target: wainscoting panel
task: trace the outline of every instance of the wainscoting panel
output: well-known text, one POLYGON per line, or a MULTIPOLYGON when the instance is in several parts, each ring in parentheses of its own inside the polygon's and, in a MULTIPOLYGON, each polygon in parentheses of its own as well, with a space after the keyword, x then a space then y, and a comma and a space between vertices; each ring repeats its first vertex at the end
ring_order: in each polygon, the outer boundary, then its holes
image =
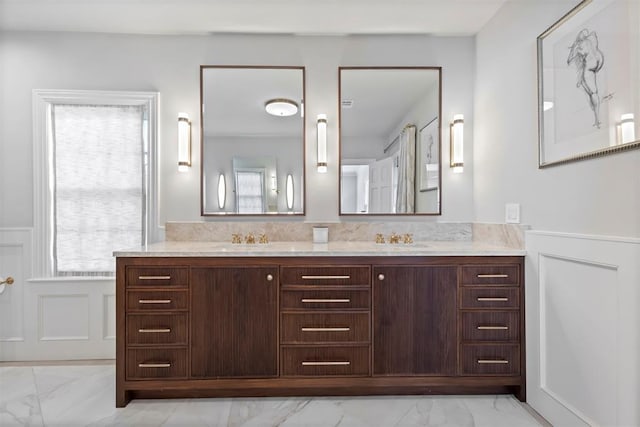
MULTIPOLYGON (((12 345, 7 343, 24 342, 26 333, 23 309, 25 292, 24 283, 29 274, 28 258, 24 254, 29 252, 31 247, 31 235, 29 229, 14 229, 10 230, 0 229, 0 281, 12 277, 15 281, 11 284, 0 285, 0 343, 2 348, 12 345)), ((0 356, 5 352, 0 349, 0 356)))
POLYGON ((571 426, 597 425, 606 426, 640 426, 640 413, 638 407, 640 400, 640 298, 640 239, 624 239, 545 232, 529 231, 526 235, 526 286, 528 403, 554 425, 571 426))
POLYGON ((16 280, 12 286, 5 286, 0 296, 0 361, 25 361, 107 359, 115 358, 115 306, 114 302, 115 279, 71 278, 34 278, 32 229, 14 228, 0 228, 0 277, 12 276, 16 280))
POLYGON ((44 341, 85 340, 89 339, 89 294, 79 294, 77 295, 39 295, 38 302, 38 336, 40 341, 44 341))
POLYGON ((116 328, 116 318, 115 300, 116 302, 115 294, 103 294, 103 316, 102 335, 103 339, 108 340, 115 340, 116 328))

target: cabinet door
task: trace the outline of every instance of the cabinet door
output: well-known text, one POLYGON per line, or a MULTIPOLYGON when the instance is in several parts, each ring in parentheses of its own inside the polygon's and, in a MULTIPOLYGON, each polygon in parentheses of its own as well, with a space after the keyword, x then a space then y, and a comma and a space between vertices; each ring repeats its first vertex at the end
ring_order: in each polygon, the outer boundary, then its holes
POLYGON ((455 375, 457 358, 456 345, 456 320, 457 270, 455 266, 440 267, 406 266, 376 266, 374 270, 373 322, 374 338, 374 375, 455 375))
POLYGON ((191 329, 191 376, 198 377, 268 377, 277 375, 277 352, 278 348, 277 327, 277 267, 243 267, 195 267, 191 269, 191 304, 192 308, 191 329))

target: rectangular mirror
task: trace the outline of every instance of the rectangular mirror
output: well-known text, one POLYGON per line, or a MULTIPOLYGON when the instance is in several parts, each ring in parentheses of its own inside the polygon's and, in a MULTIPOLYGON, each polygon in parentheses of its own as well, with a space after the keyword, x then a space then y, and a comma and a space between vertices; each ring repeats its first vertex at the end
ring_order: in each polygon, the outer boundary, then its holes
POLYGON ((340 215, 441 215, 441 67, 339 67, 340 126, 340 215))
POLYGON ((201 214, 205 216, 226 215, 304 215, 304 209, 304 67, 250 66, 221 66, 205 65, 200 68, 201 98, 201 214))

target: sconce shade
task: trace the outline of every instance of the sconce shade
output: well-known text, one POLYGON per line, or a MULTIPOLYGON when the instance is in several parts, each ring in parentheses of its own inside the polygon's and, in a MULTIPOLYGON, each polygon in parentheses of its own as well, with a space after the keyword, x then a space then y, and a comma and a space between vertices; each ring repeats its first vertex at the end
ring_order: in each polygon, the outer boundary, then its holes
POLYGON ((187 113, 178 113, 178 170, 182 172, 188 171, 191 166, 191 123, 187 113))
POLYGON ((293 101, 288 99, 282 98, 278 98, 269 100, 265 104, 265 111, 269 114, 276 116, 291 116, 297 113, 298 109, 298 105, 293 101))
POLYGON ((327 120, 326 114, 319 114, 317 117, 317 171, 320 173, 327 173, 327 120))
POLYGON ((286 180, 286 200, 287 208, 288 210, 292 210, 294 205, 294 189, 293 176, 290 174, 288 174, 286 180))
POLYGON ((620 128, 621 126, 621 141, 623 144, 635 141, 635 132, 634 113, 628 113, 626 114, 622 114, 620 128))
POLYGON ((452 167, 454 173, 459 173, 463 172, 464 160, 463 150, 464 136, 464 116, 461 114, 455 114, 453 120, 453 121, 450 125, 450 167, 452 167))
POLYGON ((224 173, 220 173, 218 183, 218 190, 217 194, 218 198, 218 206, 220 210, 223 210, 225 206, 226 198, 226 181, 224 173))

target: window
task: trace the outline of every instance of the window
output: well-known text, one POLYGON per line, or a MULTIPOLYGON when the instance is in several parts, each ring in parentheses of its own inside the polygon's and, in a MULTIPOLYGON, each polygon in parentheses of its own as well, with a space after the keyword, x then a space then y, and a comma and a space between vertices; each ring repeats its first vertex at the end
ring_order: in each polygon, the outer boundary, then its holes
POLYGON ((238 213, 264 213, 264 171, 260 170, 248 170, 236 170, 236 183, 237 209, 238 213))
POLYGON ((34 125, 36 164, 40 163, 40 171, 36 171, 36 192, 44 196, 36 199, 36 237, 41 259, 39 273, 44 276, 112 276, 116 270, 112 254, 114 250, 144 245, 154 234, 155 222, 150 220, 154 211, 155 180, 151 179, 155 168, 154 155, 156 94, 121 92, 63 91, 34 91, 35 110, 34 125))

